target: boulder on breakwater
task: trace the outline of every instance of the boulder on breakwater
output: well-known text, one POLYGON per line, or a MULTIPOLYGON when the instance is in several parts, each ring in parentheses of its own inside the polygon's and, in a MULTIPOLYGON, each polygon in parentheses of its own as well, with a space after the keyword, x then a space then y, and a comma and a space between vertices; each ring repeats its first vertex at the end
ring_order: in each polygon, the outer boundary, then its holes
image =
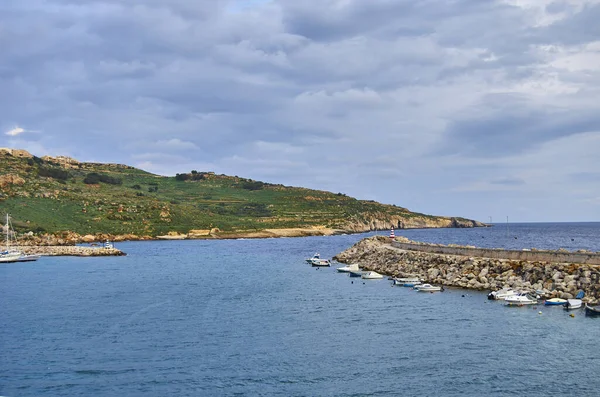
MULTIPOLYGON (((417 276, 431 283, 478 290, 495 290, 507 287, 527 291, 543 291, 546 298, 559 297, 565 299, 573 298, 580 289, 586 293, 586 300, 592 303, 600 301, 600 265, 583 263, 565 263, 537 260, 522 260, 480 257, 465 255, 454 255, 438 253, 440 245, 430 245, 433 252, 427 252, 427 244, 410 242, 410 244, 419 244, 420 250, 403 249, 394 245, 389 237, 377 236, 361 240, 356 244, 333 258, 342 263, 358 263, 365 269, 395 277, 417 276)), ((465 253, 482 251, 469 251, 472 247, 460 247, 460 252, 465 253)), ((493 251, 501 253, 502 249, 493 251)))

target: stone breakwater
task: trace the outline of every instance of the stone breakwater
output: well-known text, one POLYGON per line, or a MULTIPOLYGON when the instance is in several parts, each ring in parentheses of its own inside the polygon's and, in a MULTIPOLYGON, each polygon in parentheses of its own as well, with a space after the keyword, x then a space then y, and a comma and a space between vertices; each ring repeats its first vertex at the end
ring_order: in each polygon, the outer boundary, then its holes
MULTIPOLYGON (((600 302, 600 265, 581 263, 561 263, 548 261, 522 260, 455 255, 426 252, 427 244, 411 243, 421 245, 420 251, 399 248, 393 245, 389 237, 375 236, 363 240, 333 258, 342 263, 357 263, 366 270, 372 270, 392 277, 419 277, 428 282, 449 286, 480 290, 496 290, 507 287, 525 291, 542 291, 546 298, 558 297, 566 299, 573 298, 580 289, 586 293, 585 300, 593 304, 600 302)), ((439 244, 431 247, 440 248, 439 244)))
POLYGON ((72 246, 22 246, 18 248, 26 254, 33 254, 45 256, 122 256, 127 255, 122 251, 115 248, 94 247, 72 246))

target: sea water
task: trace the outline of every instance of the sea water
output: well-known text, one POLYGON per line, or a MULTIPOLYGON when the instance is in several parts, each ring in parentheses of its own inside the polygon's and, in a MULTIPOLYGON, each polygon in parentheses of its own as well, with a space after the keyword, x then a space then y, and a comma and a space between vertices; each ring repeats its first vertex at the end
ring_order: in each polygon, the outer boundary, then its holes
MULTIPOLYGON (((598 396, 600 388, 600 352, 596 346, 600 336, 600 319, 585 317, 581 310, 567 313, 559 307, 505 307, 501 302, 487 301, 485 293, 451 288, 441 293, 419 293, 407 288, 392 287, 388 280, 360 280, 327 268, 314 268, 303 261, 317 252, 329 259, 367 235, 247 240, 132 242, 117 244, 128 256, 87 258, 45 257, 36 262, 0 266, 0 396, 234 396, 374 396, 378 395, 501 396, 598 396)), ((486 229, 444 229, 395 231, 414 240, 496 247, 600 250, 600 223, 510 225, 509 234, 499 226, 486 229)))

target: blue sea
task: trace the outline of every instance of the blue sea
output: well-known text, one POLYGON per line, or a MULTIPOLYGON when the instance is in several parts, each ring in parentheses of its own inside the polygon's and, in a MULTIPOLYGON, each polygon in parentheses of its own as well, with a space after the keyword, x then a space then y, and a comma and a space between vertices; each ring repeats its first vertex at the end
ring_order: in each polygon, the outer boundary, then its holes
MULTIPOLYGON (((600 318, 588 318, 579 310, 571 317, 561 308, 545 306, 512 308, 487 300, 485 293, 450 288, 442 293, 426 294, 391 285, 388 280, 357 280, 336 272, 335 267, 315 269, 303 261, 316 252, 330 258, 370 234, 341 236, 247 240, 125 242, 117 244, 128 256, 103 258, 45 257, 36 262, 0 266, 0 396, 485 396, 599 396, 600 384, 600 318)), ((600 252, 600 223, 562 224, 515 224, 476 229, 399 230, 395 233, 419 241, 511 248, 586 249, 600 252)))

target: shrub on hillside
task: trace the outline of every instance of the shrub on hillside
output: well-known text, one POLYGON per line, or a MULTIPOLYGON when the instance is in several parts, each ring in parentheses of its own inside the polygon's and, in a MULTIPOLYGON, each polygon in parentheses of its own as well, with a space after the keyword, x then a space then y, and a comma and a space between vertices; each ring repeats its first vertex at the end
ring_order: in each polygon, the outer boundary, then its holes
POLYGON ((246 181, 241 184, 241 186, 242 188, 248 190, 261 190, 264 186, 265 185, 263 182, 259 181, 246 181))
POLYGON ((69 172, 66 171, 59 168, 40 167, 38 170, 38 175, 44 177, 48 177, 59 180, 60 181, 66 181, 70 176, 69 172))
POLYGON ((123 181, 119 178, 112 177, 107 175, 100 174, 93 172, 95 173, 88 173, 83 181, 86 184, 97 184, 101 182, 103 183, 115 185, 121 185, 123 181))

